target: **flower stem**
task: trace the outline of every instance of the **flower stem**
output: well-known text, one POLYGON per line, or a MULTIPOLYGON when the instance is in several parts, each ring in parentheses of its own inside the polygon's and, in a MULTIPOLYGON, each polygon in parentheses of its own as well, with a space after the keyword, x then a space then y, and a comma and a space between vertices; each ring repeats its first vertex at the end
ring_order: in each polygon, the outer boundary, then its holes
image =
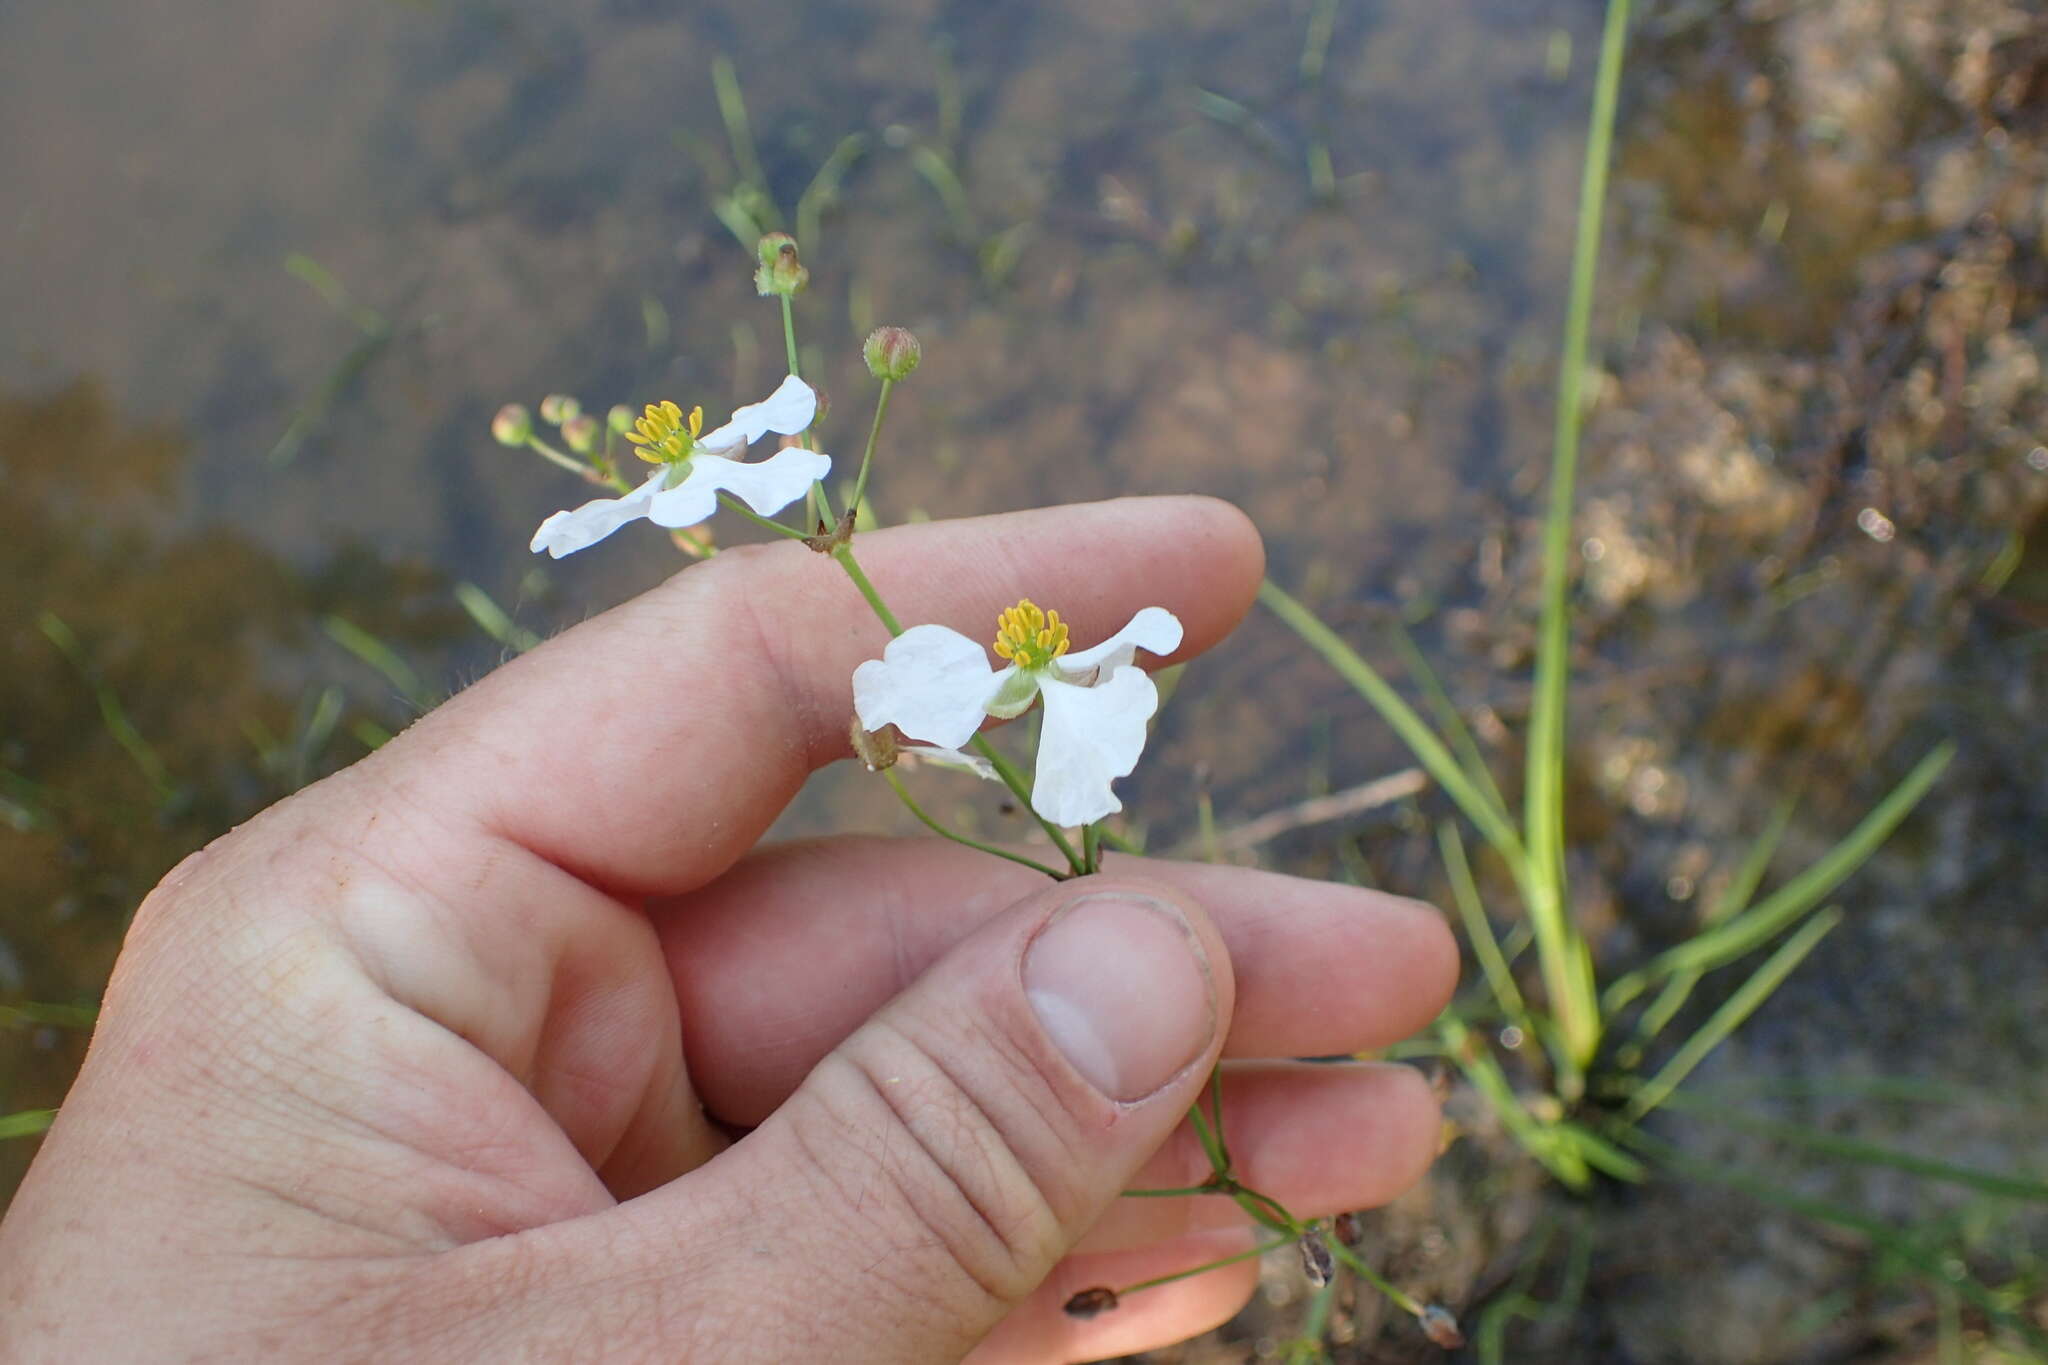
POLYGON ((758 514, 730 495, 720 491, 718 495, 720 503, 756 524, 788 538, 805 539, 804 532, 758 514))
POLYGON ((840 545, 834 549, 833 555, 867 602, 873 612, 893 637, 903 633, 903 628, 859 565, 850 545, 840 545))
MULTIPOLYGON (((789 374, 801 379, 798 348, 795 333, 791 295, 781 294, 779 300, 785 342, 786 360, 789 374)), ((821 482, 814 482, 806 496, 807 511, 814 524, 827 525, 832 521, 829 497, 821 482)), ((813 426, 807 426, 802 437, 805 447, 815 450, 816 445, 812 437, 813 426)))
POLYGON ((893 769, 883 769, 883 774, 911 814, 935 833, 949 840, 1031 868, 1055 880, 1064 880, 1067 875, 1033 859, 962 835, 948 828, 926 812, 910 794, 901 779, 893 769))
POLYGON ((1202 1265, 1126 1286, 1116 1292, 1121 1297, 1146 1289, 1189 1278, 1231 1265, 1254 1259, 1287 1245, 1293 1238, 1281 1238, 1274 1241, 1256 1245, 1240 1253, 1208 1262, 1202 1265))
POLYGON ((1425 1306, 1404 1291, 1390 1283, 1340 1240, 1332 1238, 1329 1243, 1329 1249, 1337 1260, 1369 1283, 1398 1308, 1418 1318, 1424 1317, 1425 1306))
POLYGON ((529 435, 527 442, 529 447, 548 461, 587 479, 592 479, 596 473, 588 464, 558 450, 535 435, 529 435))
POLYGON ((1090 874, 1100 871, 1100 830, 1098 826, 1091 824, 1082 829, 1082 851, 1083 873, 1090 874))
POLYGON ((868 480, 871 463, 895 381, 885 376, 882 380, 874 416, 859 470, 855 487, 849 505, 858 517, 868 480))

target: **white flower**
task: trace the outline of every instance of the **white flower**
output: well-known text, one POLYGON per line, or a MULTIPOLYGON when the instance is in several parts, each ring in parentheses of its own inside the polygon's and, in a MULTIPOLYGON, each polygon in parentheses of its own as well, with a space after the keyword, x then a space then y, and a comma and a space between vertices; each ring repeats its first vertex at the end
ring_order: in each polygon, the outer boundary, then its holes
POLYGON ((640 448, 640 456, 660 466, 641 486, 616 498, 597 499, 548 517, 536 531, 530 549, 559 558, 602 540, 627 523, 644 517, 665 528, 695 526, 715 513, 719 492, 730 492, 762 516, 772 515, 802 496, 831 469, 828 455, 802 448, 785 449, 759 463, 742 463, 745 448, 767 433, 792 434, 806 430, 816 414, 816 392, 792 374, 767 398, 738 408, 726 424, 701 437, 702 409, 694 409, 686 418, 673 402, 650 406, 626 438, 640 448))
POLYGON ((1123 808, 1110 784, 1134 769, 1158 703, 1156 687, 1134 660, 1138 648, 1161 656, 1173 652, 1183 639, 1180 621, 1163 608, 1147 607, 1111 638, 1087 650, 1068 654, 1068 625, 1026 600, 1001 615, 994 649, 1008 667, 992 669, 980 644, 941 625, 921 625, 905 631, 888 644, 882 659, 863 662, 853 674, 854 702, 862 725, 873 731, 891 723, 910 738, 955 751, 973 736, 986 716, 1016 717, 1042 696, 1045 708, 1032 795, 1032 807, 1047 821, 1064 826, 1086 825, 1123 808))

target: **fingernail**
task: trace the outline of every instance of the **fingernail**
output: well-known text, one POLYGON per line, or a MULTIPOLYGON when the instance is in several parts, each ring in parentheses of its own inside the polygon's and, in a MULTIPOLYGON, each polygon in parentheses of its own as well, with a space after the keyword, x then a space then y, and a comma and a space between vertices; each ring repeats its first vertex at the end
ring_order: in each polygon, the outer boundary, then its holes
POLYGON ((1207 1049, 1216 1027, 1216 1003, 1208 961, 1187 919, 1170 904, 1133 894, 1108 892, 1083 896, 1056 914, 1027 949, 1023 974, 1027 997, 1043 1029, 1075 1069, 1102 1093, 1121 1102, 1142 1099, 1166 1085, 1207 1049))

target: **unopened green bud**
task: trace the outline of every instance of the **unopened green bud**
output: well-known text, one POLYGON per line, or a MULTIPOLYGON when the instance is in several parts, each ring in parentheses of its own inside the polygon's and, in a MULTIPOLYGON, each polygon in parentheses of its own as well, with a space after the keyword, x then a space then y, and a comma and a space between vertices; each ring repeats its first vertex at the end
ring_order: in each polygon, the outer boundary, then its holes
POLYGON ((494 417, 491 424, 492 435, 500 444, 510 447, 520 447, 526 444, 532 433, 532 417, 525 405, 514 403, 503 406, 494 417))
POLYGON ((565 443, 576 453, 588 455, 595 447, 602 429, 596 419, 586 413, 578 413, 561 424, 561 434, 565 443))
POLYGON ((539 406, 539 414, 542 420, 552 425, 560 426, 578 416, 581 410, 579 401, 572 396, 556 393, 543 398, 539 406))
POLYGON ((906 378, 917 369, 921 359, 921 345, 912 333, 900 327, 886 326, 871 331, 863 346, 863 356, 872 375, 879 379, 898 381, 906 378))
POLYGON ((622 435, 634 429, 634 424, 638 415, 631 406, 624 404, 617 404, 610 409, 607 416, 607 424, 613 432, 622 435))
POLYGON ((759 295, 793 296, 804 289, 808 281, 808 270, 801 264, 795 240, 786 233, 777 232, 763 236, 757 245, 758 267, 754 278, 759 295))

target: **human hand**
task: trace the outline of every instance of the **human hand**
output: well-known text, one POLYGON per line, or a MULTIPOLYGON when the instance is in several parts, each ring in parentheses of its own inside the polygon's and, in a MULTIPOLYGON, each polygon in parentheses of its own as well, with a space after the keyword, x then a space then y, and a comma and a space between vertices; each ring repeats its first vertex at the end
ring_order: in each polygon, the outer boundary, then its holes
MULTIPOLYGON (((1436 1108, 1416 1073, 1392 1066, 1303 1067, 1269 1060, 1387 1044, 1427 1023, 1452 988, 1456 950, 1433 912, 1385 896, 1235 869, 1113 859, 1102 875, 1062 884, 947 842, 839 839, 752 850, 812 768, 845 756, 851 670, 884 640, 844 577, 797 545, 725 553, 502 668, 357 765, 281 803, 177 867, 137 912, 82 1073, 0 1230, 0 1357, 9 1360, 1070 1362, 1150 1348, 1223 1321, 1252 1290, 1252 1262, 1147 1291, 1088 1322, 1060 1312, 1069 1294, 1199 1264, 1252 1244, 1241 1214, 1225 1199, 1118 1200, 1122 1188, 1198 1183, 1209 1169, 1182 1122, 1218 1054, 1228 1058, 1225 1113, 1242 1178, 1308 1217, 1384 1201, 1419 1175, 1436 1147, 1436 1108)), ((977 629, 1025 592, 1061 606, 1080 638, 1100 638, 1142 605, 1165 604, 1187 625, 1187 655, 1218 641, 1245 610, 1261 569, 1256 534, 1224 504, 1180 497, 1065 508, 864 534, 863 561, 906 619, 977 629)))

